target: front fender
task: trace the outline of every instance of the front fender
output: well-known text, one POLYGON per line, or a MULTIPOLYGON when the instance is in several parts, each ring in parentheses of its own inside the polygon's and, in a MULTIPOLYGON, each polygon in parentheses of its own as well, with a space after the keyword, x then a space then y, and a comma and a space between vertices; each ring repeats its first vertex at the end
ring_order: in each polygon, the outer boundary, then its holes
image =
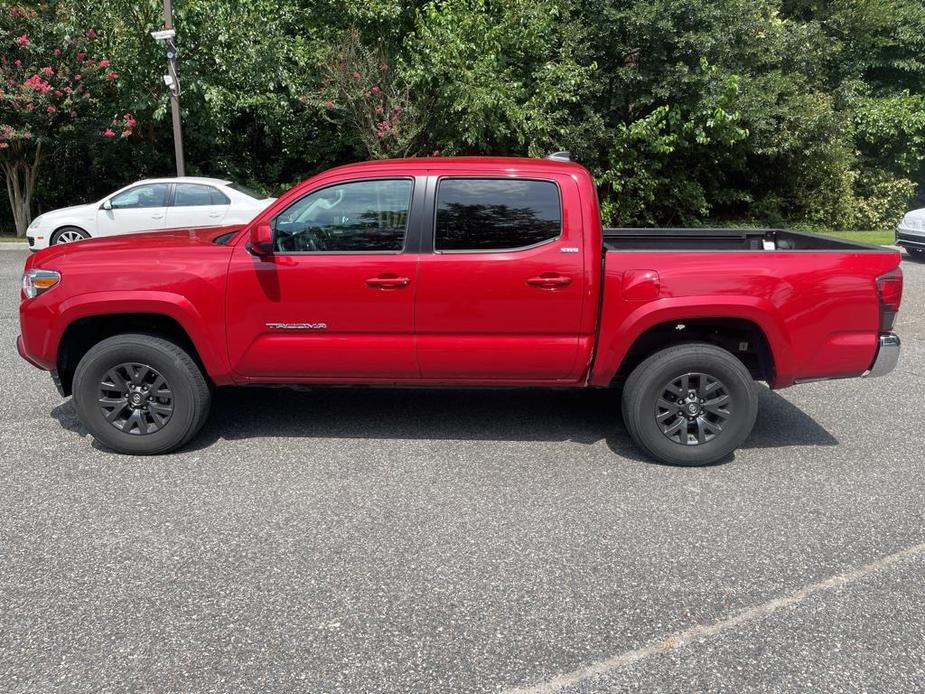
POLYGON ((67 328, 77 320, 90 317, 117 314, 153 314, 165 316, 174 320, 183 328, 196 350, 213 382, 220 384, 231 383, 230 370, 225 347, 222 316, 215 317, 211 320, 205 316, 185 297, 174 292, 158 291, 144 291, 120 292, 104 291, 77 295, 64 300, 57 306, 57 312, 47 314, 48 322, 42 341, 38 349, 41 360, 52 368, 56 363, 59 346, 67 328))
POLYGON ((628 351, 639 337, 648 330, 662 323, 699 319, 740 319, 752 322, 762 330, 769 346, 775 369, 774 387, 781 387, 792 384, 794 376, 790 344, 785 327, 777 309, 767 300, 759 297, 719 295, 665 298, 639 304, 618 300, 622 310, 609 310, 606 300, 602 317, 598 349, 589 384, 596 386, 606 386, 611 383, 628 351))

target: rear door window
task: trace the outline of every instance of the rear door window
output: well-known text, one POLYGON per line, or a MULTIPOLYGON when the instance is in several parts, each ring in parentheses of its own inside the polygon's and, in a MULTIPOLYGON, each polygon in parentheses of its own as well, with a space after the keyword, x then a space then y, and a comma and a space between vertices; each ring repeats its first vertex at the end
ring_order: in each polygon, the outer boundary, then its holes
POLYGON ((445 178, 440 181, 437 192, 435 230, 435 251, 494 251, 523 249, 556 239, 560 235, 562 223, 560 195, 557 185, 550 181, 510 179, 445 178))

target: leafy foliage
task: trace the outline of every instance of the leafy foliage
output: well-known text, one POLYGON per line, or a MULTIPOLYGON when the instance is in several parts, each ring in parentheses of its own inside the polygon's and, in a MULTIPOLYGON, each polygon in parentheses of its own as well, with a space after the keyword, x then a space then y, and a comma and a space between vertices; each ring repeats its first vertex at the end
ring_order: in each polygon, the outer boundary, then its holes
POLYGON ((113 108, 114 85, 119 76, 108 59, 98 52, 97 32, 91 28, 75 32, 63 30, 54 6, 17 4, 0 13, 0 161, 17 230, 22 235, 31 220, 31 200, 46 143, 60 143, 85 138, 129 137, 137 122, 130 113, 115 117, 109 109, 113 108))
MULTIPOLYGON (((723 223, 728 220, 844 228, 891 225, 917 194, 925 195, 925 4, 918 0, 366 0, 175 0, 187 167, 191 173, 227 176, 274 193, 328 166, 350 160, 433 153, 539 155, 566 148, 597 175, 606 222, 625 225, 723 223)), ((82 81, 103 78, 75 119, 41 88, 32 90, 32 142, 48 142, 34 196, 39 210, 89 200, 139 177, 172 172, 172 145, 163 50, 148 34, 162 23, 161 0, 57 0, 26 29, 21 16, 0 17, 4 78, 20 85, 47 66, 73 82, 76 52, 110 60, 120 76, 110 83, 101 69, 82 70, 82 81), (132 137, 120 137, 131 120, 132 137), (29 46, 16 42, 28 31, 29 46)), ((0 121, 20 132, 24 122, 12 114, 10 88, 4 91, 0 121)))

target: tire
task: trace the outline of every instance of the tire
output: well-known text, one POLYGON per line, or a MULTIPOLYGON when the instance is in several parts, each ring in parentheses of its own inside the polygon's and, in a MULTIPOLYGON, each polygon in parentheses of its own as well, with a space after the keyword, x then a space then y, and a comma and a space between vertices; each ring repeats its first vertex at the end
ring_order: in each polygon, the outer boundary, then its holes
POLYGON ((650 356, 635 368, 627 380, 622 397, 622 410, 624 422, 633 441, 647 455, 663 463, 682 466, 700 466, 718 462, 739 447, 750 434, 757 416, 757 395, 754 381, 742 362, 726 350, 705 343, 689 343, 666 348, 650 356), (674 394, 685 391, 684 399, 674 394), (694 401, 689 400, 692 390, 695 396, 694 401))
POLYGON ((158 336, 145 334, 124 334, 105 339, 92 347, 80 361, 74 373, 73 395, 79 418, 98 442, 119 453, 149 455, 169 452, 185 444, 200 430, 208 415, 211 400, 209 386, 202 372, 188 352, 176 344, 158 336))
POLYGON ((51 236, 49 245, 57 245, 76 241, 89 238, 91 237, 85 230, 72 226, 66 226, 58 229, 51 236))

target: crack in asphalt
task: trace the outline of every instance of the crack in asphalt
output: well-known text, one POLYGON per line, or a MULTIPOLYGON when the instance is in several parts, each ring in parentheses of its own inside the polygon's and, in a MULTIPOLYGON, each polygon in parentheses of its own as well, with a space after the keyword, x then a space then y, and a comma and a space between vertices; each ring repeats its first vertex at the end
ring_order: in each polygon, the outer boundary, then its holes
POLYGON ((805 586, 791 594, 774 599, 709 624, 695 626, 659 639, 633 650, 618 654, 567 673, 558 675, 544 682, 508 690, 508 694, 550 694, 633 665, 641 660, 702 641, 747 624, 761 620, 780 610, 796 606, 817 593, 834 589, 853 583, 873 573, 887 570, 903 560, 925 554, 925 541, 886 556, 862 566, 805 586))

